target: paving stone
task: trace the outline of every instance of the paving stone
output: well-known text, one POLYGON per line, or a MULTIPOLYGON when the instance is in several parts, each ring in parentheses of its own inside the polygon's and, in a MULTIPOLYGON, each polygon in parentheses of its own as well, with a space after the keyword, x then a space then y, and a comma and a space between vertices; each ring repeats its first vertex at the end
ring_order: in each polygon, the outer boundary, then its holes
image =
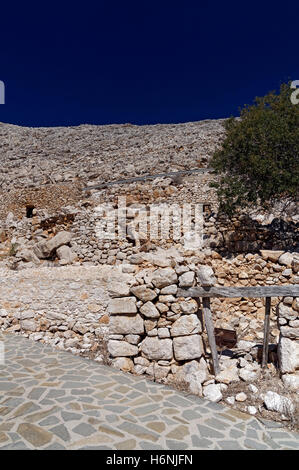
POLYGON ((18 434, 35 447, 39 447, 43 446, 51 441, 53 437, 51 433, 40 427, 31 423, 21 423, 17 429, 18 434))
POLYGON ((117 443, 115 443, 114 446, 117 450, 132 450, 136 448, 137 441, 134 439, 130 439, 117 443))
POLYGON ((173 450, 184 450, 188 448, 188 446, 187 444, 180 441, 168 440, 166 440, 166 445, 168 449, 173 450))
POLYGON ((139 444, 140 448, 144 450, 164 450, 164 448, 156 444, 144 441, 141 441, 139 444))
MULTIPOLYGON (((0 449, 45 449, 50 450, 75 449, 94 450, 107 449, 128 450, 134 449, 157 450, 216 449, 299 449, 299 437, 297 433, 284 429, 281 423, 258 420, 247 414, 218 403, 207 402, 204 398, 188 395, 161 384, 149 381, 143 377, 129 375, 111 368, 65 352, 53 349, 19 336, 5 335, 6 351, 5 377, 0 377, 0 384, 13 384, 0 392, 1 397, 0 412, 0 449), (25 367, 20 361, 24 361, 29 367, 25 367)), ((0 331, 0 341, 4 337, 0 331)))
POLYGON ((59 419, 57 417, 53 416, 50 416, 46 418, 37 424, 41 425, 39 426, 51 426, 59 423, 59 419))
POLYGON ((43 450, 65 450, 66 448, 62 445, 56 442, 54 443, 53 443, 49 446, 44 448, 43 450))
POLYGON ((197 435, 192 435, 191 438, 193 447, 200 450, 203 449, 209 448, 213 443, 214 442, 205 438, 201 438, 197 435))
POLYGON ((199 431, 201 437, 220 438, 224 438, 225 436, 221 433, 216 430, 206 426, 199 424, 197 424, 197 427, 199 431))
POLYGON ((118 429, 120 429, 126 432, 142 439, 149 440, 153 442, 155 442, 159 439, 159 435, 155 433, 151 432, 147 429, 141 426, 134 423, 126 422, 122 422, 118 427, 118 429))
POLYGON ((225 430, 229 428, 231 424, 232 423, 226 423, 217 419, 213 418, 209 418, 204 421, 205 424, 216 429, 223 430, 225 430))
POLYGON ((89 436, 96 432, 96 430, 90 425, 86 423, 82 423, 73 428, 74 433, 75 432, 83 436, 89 436))
POLYGON ((76 420, 82 419, 82 415, 75 413, 74 413, 63 411, 61 413, 62 420, 66 422, 76 420))
POLYGON ((66 427, 62 424, 60 424, 50 429, 50 431, 59 437, 65 442, 70 440, 70 436, 68 431, 66 427))
POLYGON ((244 447, 240 446, 236 440, 224 440, 222 441, 218 441, 218 447, 219 445, 221 449, 226 450, 242 450, 243 448, 244 447))
POLYGON ((244 442, 245 447, 250 448, 248 449, 261 450, 265 450, 270 448, 266 445, 254 440, 250 439, 245 439, 244 442))

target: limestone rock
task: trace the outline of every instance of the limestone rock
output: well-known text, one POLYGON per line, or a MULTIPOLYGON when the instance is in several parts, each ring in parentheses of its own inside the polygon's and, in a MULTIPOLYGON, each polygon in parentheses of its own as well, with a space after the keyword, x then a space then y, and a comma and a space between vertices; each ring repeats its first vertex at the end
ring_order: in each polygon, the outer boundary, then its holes
POLYGON ((191 314, 189 315, 184 315, 174 322, 171 328, 171 336, 175 337, 180 336, 192 335, 201 332, 202 330, 201 324, 196 314, 191 314))
POLYGON ((152 289, 148 287, 146 286, 148 285, 141 285, 139 286, 131 287, 131 289, 130 290, 133 295, 144 302, 151 301, 157 297, 157 293, 152 289))
POLYGON ((247 395, 243 392, 241 392, 237 394, 235 398, 237 400, 235 401, 242 402, 243 402, 247 400, 247 395))
POLYGON ((217 382, 228 384, 233 382, 237 382, 241 379, 239 379, 238 368, 235 366, 237 365, 233 365, 229 367, 227 367, 219 373, 216 377, 217 382))
POLYGON ((282 254, 279 258, 278 261, 279 264, 291 267, 292 266, 293 256, 292 254, 287 252, 287 253, 282 254))
POLYGON ((160 313, 153 303, 150 301, 149 301, 140 307, 140 311, 145 317, 150 318, 158 318, 160 317, 160 313))
POLYGON ((76 255, 69 246, 65 245, 63 245, 58 248, 57 248, 56 252, 59 259, 62 263, 59 264, 71 264, 75 261, 76 257, 76 255))
POLYGON ((284 384, 285 387, 293 391, 296 391, 299 395, 299 371, 295 372, 297 373, 291 374, 286 374, 282 375, 282 380, 284 384))
POLYGON ((114 360, 113 360, 112 364, 114 368, 121 370, 125 372, 132 372, 134 369, 134 365, 133 360, 127 357, 119 357, 114 360))
POLYGON ((73 235, 69 232, 63 231, 61 232, 60 232, 52 238, 46 241, 42 241, 33 246, 33 250, 36 256, 40 259, 46 258, 50 256, 55 250, 63 245, 67 245, 71 240, 73 235))
POLYGON ((115 357, 124 356, 134 356, 138 354, 138 347, 129 343, 125 341, 112 340, 108 340, 108 350, 111 356, 115 357))
POLYGON ((173 357, 173 347, 171 339, 160 339, 157 337, 146 337, 141 344, 141 351, 148 359, 153 360, 171 360, 173 357))
POLYGON ((176 360, 180 361, 183 360, 189 360, 199 358, 203 355, 204 350, 203 349, 203 345, 201 336, 197 335, 190 336, 186 336, 176 337, 173 339, 174 353, 176 360))
POLYGON ((144 330, 144 324, 143 320, 139 314, 135 315, 119 315, 111 316, 110 321, 109 330, 111 334, 131 334, 136 335, 143 334, 144 330))
POLYGON ((198 310, 198 305, 195 299, 191 299, 189 300, 180 302, 179 305, 183 313, 188 314, 196 313, 198 310))
POLYGON ((215 285, 216 284, 216 280, 213 269, 210 266, 202 265, 198 268, 197 273, 198 280, 200 285, 204 287, 210 287, 215 285))
POLYGON ((210 384, 208 385, 203 387, 203 395, 209 400, 213 402, 218 402, 222 399, 221 386, 220 384, 210 384))
POLYGON ((155 286, 160 289, 165 288, 163 287, 169 286, 176 283, 177 281, 177 275, 174 269, 170 267, 165 267, 167 268, 161 268, 156 270, 153 274, 152 281, 155 286))
POLYGON ((272 391, 269 391, 265 394, 264 399, 264 403, 266 407, 269 411, 275 411, 284 414, 285 416, 289 416, 293 414, 295 408, 294 405, 290 399, 286 397, 284 397, 272 391))
POLYGON ((37 330, 38 326, 37 322, 33 320, 23 320, 19 322, 22 330, 28 331, 32 331, 33 332, 37 330))
POLYGON ((258 379, 259 374, 257 371, 251 370, 246 368, 242 368, 239 372, 239 377, 244 381, 249 382, 253 382, 258 379))
POLYGON ((123 282, 113 281, 108 285, 108 291, 110 296, 113 298, 125 297, 130 295, 130 287, 127 283, 123 282))
POLYGON ((136 313, 137 312, 136 301, 135 297, 126 297, 122 298, 115 298, 110 300, 108 306, 108 311, 111 315, 136 313))
POLYGON ((283 373, 292 373, 299 369, 299 342, 284 337, 280 337, 278 348, 278 355, 280 367, 280 371, 283 373))
POLYGON ((193 271, 188 271, 180 276, 179 279, 179 286, 182 287, 192 287, 194 280, 195 275, 193 271))

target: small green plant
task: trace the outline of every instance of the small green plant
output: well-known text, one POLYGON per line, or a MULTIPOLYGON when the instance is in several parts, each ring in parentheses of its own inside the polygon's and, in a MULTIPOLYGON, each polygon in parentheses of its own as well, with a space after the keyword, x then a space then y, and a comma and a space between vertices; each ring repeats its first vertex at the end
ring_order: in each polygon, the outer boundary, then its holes
POLYGON ((17 245, 13 243, 12 243, 9 250, 8 256, 15 256, 17 252, 17 245))
POLYGON ((226 136, 221 149, 216 151, 211 161, 211 165, 219 176, 219 180, 211 184, 217 191, 221 211, 231 215, 237 208, 245 207, 258 202, 265 205, 278 197, 298 197, 299 177, 299 105, 293 105, 290 98, 292 91, 289 84, 282 84, 279 93, 272 91, 265 96, 256 98, 253 106, 246 105, 240 112, 240 119, 232 117, 225 122, 226 136))

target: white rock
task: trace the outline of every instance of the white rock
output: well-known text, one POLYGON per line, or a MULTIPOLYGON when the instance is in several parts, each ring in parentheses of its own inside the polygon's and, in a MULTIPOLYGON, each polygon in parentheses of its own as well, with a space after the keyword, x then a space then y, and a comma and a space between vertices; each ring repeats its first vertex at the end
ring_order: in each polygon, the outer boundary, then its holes
POLYGON ((290 390, 297 392, 299 395, 299 371, 295 372, 297 373, 291 374, 286 374, 282 375, 282 380, 284 384, 284 386, 290 390))
POLYGON ((176 360, 180 361, 181 360, 189 360, 201 357, 204 353, 202 340, 201 336, 197 335, 193 335, 191 336, 187 336, 175 337, 173 340, 174 353, 176 360))
POLYGON ((219 402, 222 398, 223 396, 221 392, 221 385, 219 384, 211 384, 203 387, 203 395, 209 400, 213 402, 219 402))
POLYGON ((248 387, 249 391, 255 394, 258 393, 258 389, 255 385, 251 384, 249 384, 248 387))
POLYGON ((110 300, 108 306, 108 311, 111 315, 120 314, 125 314, 136 313, 137 311, 136 302, 136 298, 134 297, 124 297, 122 298, 115 298, 110 300))
POLYGON ((144 323, 142 317, 138 314, 136 315, 119 315, 111 316, 110 320, 109 329, 110 334, 128 334, 138 335, 144 333, 144 323))
POLYGON ((234 405, 235 401, 235 397, 233 396, 229 396, 231 397, 227 397, 225 400, 228 404, 233 405, 234 405))
POLYGON ((160 317, 160 313, 153 303, 151 301, 147 301, 141 308, 140 306, 140 311, 145 317, 150 318, 158 318, 160 317))
POLYGON ((299 369, 299 343, 288 338, 280 337, 278 348, 278 356, 281 373, 292 373, 299 369))
POLYGON ((242 402, 243 402, 247 400, 247 395, 243 392, 241 392, 237 394, 235 398, 237 400, 235 401, 242 402))
POLYGON ((257 412, 257 408, 253 406, 248 406, 247 409, 248 413, 252 415, 255 415, 257 412))
POLYGON ((130 358, 126 357, 119 357, 114 360, 113 360, 112 364, 114 368, 121 370, 125 372, 132 372, 134 368, 134 366, 133 362, 130 358))
POLYGON ((156 298, 157 297, 157 293, 146 285, 142 285, 134 287, 133 287, 130 289, 134 296, 136 296, 136 297, 144 302, 150 301, 156 298))
POLYGON ((183 301, 179 302, 180 309, 181 309, 183 313, 188 314, 196 313, 198 310, 198 305, 195 299, 191 299, 187 301, 183 301))
POLYGON ((283 414, 287 416, 291 416, 293 413, 295 408, 294 405, 290 399, 286 397, 284 397, 272 391, 269 391, 265 394, 264 399, 264 403, 267 409, 271 411, 275 411, 283 414))
POLYGON ((56 249, 56 253, 59 259, 59 260, 63 261, 63 264, 71 264, 75 261, 76 257, 76 255, 69 246, 65 245, 63 245, 56 249))
POLYGON ((138 354, 138 347, 129 343, 125 341, 112 340, 108 340, 108 350, 111 356, 115 357, 122 356, 134 356, 138 354))
POLYGON ((149 359, 154 360, 171 360, 173 357, 173 348, 171 339, 160 339, 156 337, 146 337, 140 344, 141 350, 144 355, 149 359))
POLYGON ((217 382, 228 384, 233 382, 237 382, 241 379, 239 379, 238 368, 234 365, 230 366, 232 367, 228 367, 221 371, 216 377, 217 382))
POLYGON ((158 269, 153 273, 152 281, 155 286, 160 289, 165 288, 163 287, 169 286, 173 284, 176 284, 177 280, 177 275, 174 269, 169 267, 158 269))
POLYGON ((206 287, 212 286, 216 284, 216 280, 213 269, 210 266, 202 265, 198 268, 197 273, 197 275, 199 282, 201 286, 208 286, 206 287))
POLYGON ((202 331, 201 323, 200 322, 196 314, 191 314, 189 315, 185 315, 181 317, 173 323, 171 330, 171 336, 175 337, 179 336, 192 335, 202 331))
POLYGON ((33 320, 23 320, 19 322, 22 330, 28 331, 32 331, 33 332, 37 330, 38 326, 37 322, 33 320))
POLYGON ((171 294, 174 295, 177 293, 178 286, 176 284, 172 284, 172 285, 167 286, 161 289, 160 294, 165 295, 171 294))
POLYGON ((182 287, 192 287, 194 281, 194 277, 195 275, 193 271, 190 271, 183 274, 179 277, 179 286, 182 287))
POLYGON ((297 312, 293 310, 291 306, 286 305, 282 303, 280 303, 278 307, 278 316, 284 318, 288 320, 295 320, 297 317, 297 312))
POLYGON ((130 292, 130 286, 124 282, 112 281, 108 286, 108 292, 110 296, 114 298, 116 297, 120 298, 119 297, 129 296, 130 292))
POLYGON ((278 262, 279 264, 287 266, 292 266, 293 256, 291 253, 284 253, 279 257, 278 262))
POLYGON ((166 338, 170 337, 170 333, 169 329, 165 327, 166 328, 159 328, 157 329, 158 337, 161 338, 166 338))
POLYGON ((1 308, 0 311, 0 317, 1 317, 3 318, 8 316, 8 313, 5 309, 1 308))
POLYGON ((239 377, 244 381, 248 382, 252 382, 256 380, 257 380, 258 376, 259 376, 258 372, 245 368, 239 370, 239 377))

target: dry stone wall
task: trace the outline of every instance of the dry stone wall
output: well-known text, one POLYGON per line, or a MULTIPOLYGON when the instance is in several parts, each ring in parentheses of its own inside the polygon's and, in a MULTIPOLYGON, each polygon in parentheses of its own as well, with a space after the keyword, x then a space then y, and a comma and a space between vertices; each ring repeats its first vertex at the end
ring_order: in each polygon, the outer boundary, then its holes
POLYGON ((280 333, 278 348, 279 364, 283 382, 290 388, 299 391, 299 299, 297 298, 285 297, 278 306, 278 321, 280 333))

